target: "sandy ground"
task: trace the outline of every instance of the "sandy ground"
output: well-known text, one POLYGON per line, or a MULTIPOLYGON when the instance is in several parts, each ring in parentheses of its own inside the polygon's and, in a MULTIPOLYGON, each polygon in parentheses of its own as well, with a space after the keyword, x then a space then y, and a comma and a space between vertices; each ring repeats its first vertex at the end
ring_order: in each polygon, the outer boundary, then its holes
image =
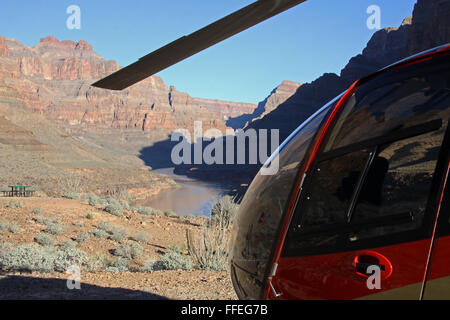
MULTIPOLYGON (((38 273, 20 273, 0 274, 0 299, 188 299, 236 299, 228 271, 183 270, 142 272, 146 259, 156 260, 164 253, 169 245, 176 244, 182 247, 185 242, 186 228, 198 234, 205 220, 201 218, 194 219, 189 222, 180 220, 175 216, 168 217, 146 216, 130 212, 126 212, 124 217, 117 217, 87 204, 87 201, 52 198, 21 198, 22 208, 5 208, 10 198, 0 198, 0 221, 13 222, 19 226, 20 231, 15 234, 7 231, 0 231, 1 243, 10 243, 14 246, 27 243, 33 243, 36 236, 42 233, 46 226, 33 221, 35 214, 31 212, 33 208, 41 208, 43 217, 60 217, 60 224, 66 226, 64 234, 53 236, 58 244, 74 238, 80 232, 89 232, 97 226, 100 221, 107 221, 117 227, 125 227, 130 238, 138 232, 147 231, 153 238, 146 244, 142 244, 143 254, 129 263, 131 272, 113 273, 109 272, 81 273, 81 290, 68 290, 67 285, 68 275, 63 273, 42 274, 38 273), (86 218, 86 213, 92 213, 93 219, 86 218), (82 222, 83 226, 80 226, 74 222, 82 222)), ((96 238, 92 236, 87 241, 76 245, 88 254, 110 254, 120 244, 112 240, 96 238)))

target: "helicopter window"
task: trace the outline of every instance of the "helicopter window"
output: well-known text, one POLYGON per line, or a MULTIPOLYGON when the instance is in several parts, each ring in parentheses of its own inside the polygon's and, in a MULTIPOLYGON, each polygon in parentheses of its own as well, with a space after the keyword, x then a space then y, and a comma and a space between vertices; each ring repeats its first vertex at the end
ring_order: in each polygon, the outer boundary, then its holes
MULTIPOLYGON (((315 167, 313 175, 310 182, 311 188, 304 196, 302 202, 302 206, 298 206, 297 209, 303 212, 301 223, 297 226, 303 229, 310 229, 329 225, 346 223, 348 218, 348 208, 352 199, 356 187, 370 154, 368 149, 349 153, 334 159, 322 161, 315 167)), ((299 216, 298 212, 294 213, 299 216)))
POLYGON ((373 221, 374 219, 397 215, 403 215, 410 218, 398 223, 387 223, 381 226, 363 228, 351 236, 352 241, 380 236, 420 228, 425 214, 433 176, 435 170, 444 133, 444 128, 437 131, 410 138, 380 147, 374 162, 368 171, 367 176, 359 194, 358 202, 353 213, 352 223, 360 223, 373 221))
POLYGON ((394 133, 427 121, 438 119, 449 119, 444 116, 450 100, 450 66, 448 57, 434 59, 423 63, 419 66, 415 65, 388 72, 362 85, 343 108, 328 138, 323 151, 327 152, 366 140, 394 133))
POLYGON ((293 136, 288 139, 279 155, 279 172, 274 175, 264 175, 258 173, 246 193, 240 205, 238 219, 233 226, 233 237, 234 241, 233 258, 234 265, 240 268, 238 272, 248 272, 253 280, 243 285, 247 294, 256 297, 263 288, 264 280, 276 242, 277 233, 282 222, 284 212, 289 204, 290 196, 300 168, 304 160, 307 151, 317 132, 327 118, 336 102, 332 102, 300 127, 293 136))
POLYGON ((286 243, 284 254, 293 256, 323 254, 354 249, 367 246, 372 247, 376 245, 371 241, 378 241, 378 246, 387 241, 404 241, 404 232, 415 232, 422 228, 433 178, 439 156, 440 149, 446 128, 441 126, 440 129, 393 142, 376 145, 371 148, 350 152, 317 162, 313 176, 307 181, 308 187, 296 209, 293 222, 286 243), (387 238, 386 236, 395 234, 399 236, 387 238))

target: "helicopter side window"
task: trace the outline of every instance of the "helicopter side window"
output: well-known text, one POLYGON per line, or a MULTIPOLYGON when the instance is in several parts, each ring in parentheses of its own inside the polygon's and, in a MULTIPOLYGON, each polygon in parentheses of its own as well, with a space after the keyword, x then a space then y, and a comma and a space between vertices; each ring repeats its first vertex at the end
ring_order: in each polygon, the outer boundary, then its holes
POLYGON ((423 228, 435 172, 445 131, 441 121, 434 121, 403 131, 407 138, 399 140, 397 135, 381 137, 367 143, 372 145, 360 150, 345 150, 321 155, 315 166, 310 178, 305 181, 306 189, 296 209, 284 252, 295 256, 331 253, 385 244, 386 240, 399 241, 418 236, 423 228), (392 233, 404 236, 387 238, 392 233))
POLYGON ((315 168, 309 192, 304 195, 303 204, 300 209, 304 212, 301 222, 296 226, 303 229, 312 230, 327 225, 337 225, 347 223, 348 216, 348 208, 355 190, 357 182, 363 171, 369 155, 369 150, 358 150, 333 159, 326 160, 319 162, 315 168))
POLYGON ((443 137, 444 129, 435 131, 406 139, 393 143, 379 146, 377 153, 372 165, 369 169, 365 181, 361 188, 352 216, 350 226, 355 225, 355 229, 351 231, 350 241, 374 238, 400 232, 419 229, 422 225, 426 210, 432 184, 433 177, 439 156, 439 152, 443 137))

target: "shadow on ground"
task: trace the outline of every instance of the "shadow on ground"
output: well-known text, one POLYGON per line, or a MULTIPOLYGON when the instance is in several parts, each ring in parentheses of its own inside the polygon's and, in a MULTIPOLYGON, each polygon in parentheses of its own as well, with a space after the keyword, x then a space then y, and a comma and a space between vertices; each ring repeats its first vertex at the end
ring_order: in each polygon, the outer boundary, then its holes
POLYGON ((103 287, 84 283, 81 283, 80 290, 69 290, 67 287, 67 279, 45 278, 37 278, 25 276, 19 276, 15 275, 5 277, 0 279, 0 300, 6 300, 11 299, 30 300, 34 299, 51 300, 55 299, 60 300, 82 300, 80 299, 94 300, 168 300, 168 298, 152 293, 143 291, 120 288, 103 287))

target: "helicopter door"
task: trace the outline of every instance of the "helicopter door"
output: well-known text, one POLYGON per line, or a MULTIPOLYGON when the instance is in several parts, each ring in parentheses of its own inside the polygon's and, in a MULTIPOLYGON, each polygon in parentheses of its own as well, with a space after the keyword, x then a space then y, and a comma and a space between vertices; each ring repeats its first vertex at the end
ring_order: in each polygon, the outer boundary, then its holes
POLYGON ((448 165, 440 153, 450 114, 450 67, 448 56, 401 68, 381 75, 361 85, 340 112, 333 124, 307 176, 291 221, 281 256, 272 271, 271 287, 268 298, 289 299, 330 299, 381 298, 420 299, 444 173, 448 165))

